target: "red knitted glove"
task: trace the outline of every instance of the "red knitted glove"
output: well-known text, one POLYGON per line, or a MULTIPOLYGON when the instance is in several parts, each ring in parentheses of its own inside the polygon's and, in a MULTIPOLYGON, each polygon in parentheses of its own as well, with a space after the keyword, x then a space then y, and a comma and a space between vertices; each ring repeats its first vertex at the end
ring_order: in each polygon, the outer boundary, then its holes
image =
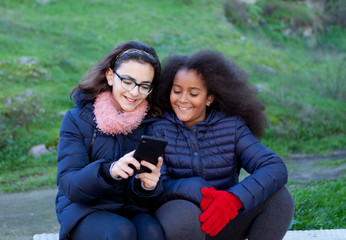
MULTIPOLYGON (((201 229, 207 234, 214 236, 218 234, 226 225, 229 221, 235 218, 238 214, 238 210, 242 208, 242 203, 234 194, 223 191, 205 188, 202 188, 201 192, 204 198, 208 198, 203 202, 208 203, 210 198, 213 199, 209 206, 206 210, 203 211, 199 218, 202 223, 201 229)), ((202 200, 201 204, 202 206, 203 198, 202 200)))
MULTIPOLYGON (((209 206, 212 202, 213 202, 214 198, 210 197, 203 196, 203 197, 200 204, 201 208, 202 211, 204 212, 209 206)), ((207 189, 215 191, 217 190, 213 187, 210 187, 207 189)))

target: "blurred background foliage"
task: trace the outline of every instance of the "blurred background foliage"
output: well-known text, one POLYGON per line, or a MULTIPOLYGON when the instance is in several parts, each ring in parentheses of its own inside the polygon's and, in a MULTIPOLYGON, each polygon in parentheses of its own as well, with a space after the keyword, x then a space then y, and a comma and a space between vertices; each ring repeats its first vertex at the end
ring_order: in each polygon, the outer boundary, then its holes
MULTIPOLYGON (((29 190, 55 186, 56 163, 56 149, 59 138, 59 129, 64 112, 73 107, 73 103, 69 98, 70 89, 76 85, 88 68, 120 42, 128 40, 140 40, 152 46, 156 49, 161 60, 172 53, 189 54, 202 49, 212 49, 220 51, 246 71, 250 81, 259 91, 259 96, 267 106, 268 128, 262 142, 283 157, 295 154, 326 154, 338 150, 345 150, 346 141, 345 137, 346 61, 346 10, 345 1, 337 0, 296 1, 292 0, 142 0, 1 0, 0 8, 0 191, 7 192, 29 190), (29 153, 29 148, 43 143, 49 151, 36 159, 29 153)), ((297 220, 295 227, 302 223, 297 220)))

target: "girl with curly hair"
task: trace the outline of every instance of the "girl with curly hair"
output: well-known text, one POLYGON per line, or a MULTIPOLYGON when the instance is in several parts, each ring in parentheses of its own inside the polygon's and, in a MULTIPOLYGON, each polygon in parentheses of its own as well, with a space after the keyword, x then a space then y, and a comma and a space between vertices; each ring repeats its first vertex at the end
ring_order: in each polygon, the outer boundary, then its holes
POLYGON ((232 62, 216 51, 201 51, 189 56, 171 56, 165 60, 159 87, 159 100, 165 112, 161 120, 157 121, 149 128, 152 135, 163 138, 169 142, 163 155, 164 163, 161 170, 164 192, 163 196, 160 200, 162 205, 155 214, 162 226, 165 234, 165 239, 171 240, 176 239, 267 239, 274 240, 283 238, 293 217, 294 206, 292 197, 284 186, 287 181, 287 169, 280 157, 260 143, 256 137, 263 137, 266 119, 264 113, 264 106, 257 96, 256 90, 250 87, 246 75, 232 62), (239 174, 242 167, 250 175, 239 182, 239 174))

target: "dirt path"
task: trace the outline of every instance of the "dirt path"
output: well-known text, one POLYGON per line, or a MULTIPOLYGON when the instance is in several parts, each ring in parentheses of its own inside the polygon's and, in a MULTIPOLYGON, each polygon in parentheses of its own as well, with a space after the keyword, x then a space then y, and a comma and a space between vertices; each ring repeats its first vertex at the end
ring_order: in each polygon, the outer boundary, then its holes
POLYGON ((59 224, 57 221, 55 214, 55 196, 58 190, 54 189, 50 189, 46 190, 41 190, 29 192, 25 192, 10 194, 0 194, 0 240, 32 240, 35 233, 52 232, 58 232, 59 228, 59 224))
POLYGON ((288 169, 289 179, 295 181, 306 182, 312 180, 319 180, 325 178, 325 179, 340 178, 346 174, 346 151, 337 151, 327 156, 311 155, 297 155, 284 158, 284 160, 288 169))
MULTIPOLYGON (((35 233, 49 233, 58 232, 59 225, 56 219, 54 207, 55 207, 55 202, 56 189, 48 189, 29 192, 25 192, 12 194, 0 194, 0 240, 31 240, 35 233)), ((346 151, 338 151, 328 156, 306 155, 297 155, 284 158, 289 172, 289 180, 304 182, 311 180, 318 180, 324 178, 337 178, 346 174, 346 151), (339 160, 336 165, 335 160, 339 160)))

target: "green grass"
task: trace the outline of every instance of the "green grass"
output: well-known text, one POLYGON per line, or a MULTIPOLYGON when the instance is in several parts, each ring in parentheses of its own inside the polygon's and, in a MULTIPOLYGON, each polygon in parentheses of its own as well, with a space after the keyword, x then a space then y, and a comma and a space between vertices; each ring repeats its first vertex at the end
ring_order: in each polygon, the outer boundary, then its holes
POLYGON ((295 230, 318 229, 338 229, 346 227, 346 213, 345 209, 346 203, 346 192, 345 188, 346 176, 339 179, 312 181, 301 187, 290 189, 292 195, 295 201, 295 212, 293 221, 290 229, 295 230))
MULTIPOLYGON (((146 0, 142 1, 130 0, 126 1, 114 0, 53 0, 46 4, 40 4, 33 0, 1 0, 0 6, 0 87, 0 192, 14 192, 51 187, 55 186, 56 162, 56 149, 62 117, 61 113, 73 107, 73 103, 69 98, 70 89, 77 84, 87 69, 120 42, 128 40, 139 40, 154 46, 161 60, 172 53, 189 54, 202 49, 216 49, 235 61, 248 73, 250 82, 264 86, 264 90, 260 92, 260 97, 267 106, 266 111, 269 121, 266 137, 261 140, 264 144, 282 156, 298 153, 324 153, 345 149, 346 97, 346 67, 345 54, 346 32, 344 27, 333 25, 318 35, 318 45, 310 48, 303 38, 296 37, 292 38, 281 35, 276 30, 282 27, 277 18, 262 17, 260 5, 250 7, 250 16, 253 21, 266 21, 266 28, 261 26, 249 27, 231 25, 225 15, 224 0, 209 1, 205 0, 146 0), (28 150, 36 144, 45 144, 55 150, 51 153, 36 159, 28 154, 28 150), (24 56, 33 57, 38 60, 38 64, 29 66, 18 63, 17 59, 24 56), (33 93, 28 98, 22 98, 13 104, 7 103, 26 94, 28 90, 33 93)), ((310 19, 311 10, 303 8, 298 10, 300 21, 304 18, 310 19)), ((304 202, 300 188, 292 190, 296 197, 296 203, 304 202)), ((323 181, 323 186, 339 184, 338 180, 323 181)), ((316 190, 312 183, 306 188, 312 197, 316 190)), ((296 218, 297 223, 293 226, 313 227, 296 218)), ((289 12, 282 12, 276 17, 286 19, 289 12)), ((327 191, 331 196, 334 192, 327 191)))
POLYGON ((31 190, 38 189, 51 188, 56 186, 56 151, 51 152, 53 153, 46 154, 36 159, 29 156, 21 157, 17 162, 21 164, 21 168, 10 167, 16 170, 10 172, 8 171, 3 172, 0 176, 0 192, 15 192, 31 190))
POLYGON ((16 192, 32 190, 39 189, 52 188, 56 186, 56 166, 51 165, 47 167, 40 166, 38 167, 25 168, 24 171, 20 170, 9 173, 8 172, 0 176, 1 192, 16 192))

